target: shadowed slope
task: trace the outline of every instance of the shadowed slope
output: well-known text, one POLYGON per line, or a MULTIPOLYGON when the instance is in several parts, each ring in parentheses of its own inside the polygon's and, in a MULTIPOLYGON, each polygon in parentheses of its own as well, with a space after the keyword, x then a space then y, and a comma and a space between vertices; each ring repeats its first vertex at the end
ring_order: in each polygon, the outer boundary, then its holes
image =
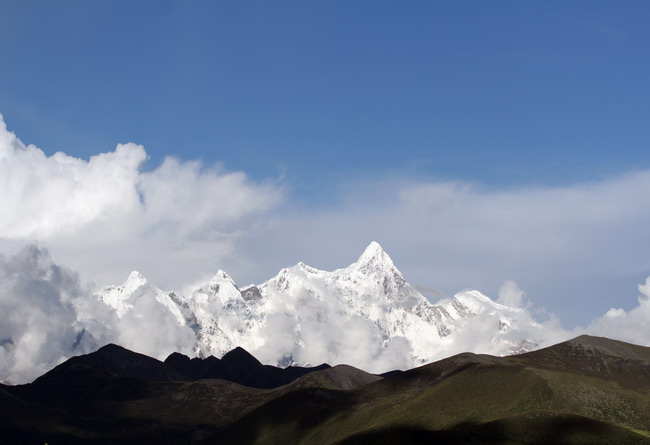
POLYGON ((286 386, 285 390, 293 390, 310 387, 315 387, 327 389, 344 390, 351 390, 383 379, 380 376, 368 373, 348 365, 338 365, 334 367, 310 373, 297 379, 290 384, 286 386))
POLYGON ((294 367, 280 368, 262 364, 253 356, 242 348, 238 347, 225 354, 221 360, 211 356, 205 359, 196 358, 192 359, 178 353, 171 354, 164 362, 166 366, 184 377, 176 380, 223 379, 243 385, 258 388, 273 388, 287 384, 300 377, 312 372, 329 368, 329 365, 323 364, 316 367, 294 367))
POLYGON ((640 346, 601 337, 583 336, 546 348, 512 357, 515 361, 519 360, 523 363, 543 369, 565 370, 571 372, 614 380, 625 387, 635 388, 639 386, 647 386, 650 378, 650 348, 640 346))
POLYGON ((554 416, 516 417, 493 421, 484 424, 464 423, 445 430, 436 431, 411 427, 398 427, 376 430, 351 436, 337 443, 336 445, 391 445, 395 444, 416 445, 442 444, 449 445, 476 445, 480 444, 503 445, 528 444, 533 445, 644 445, 648 443, 648 438, 626 429, 585 417, 561 414, 554 416))
POLYGON ((245 443, 266 444, 276 441, 298 443, 373 443, 380 438, 386 443, 426 443, 432 439, 447 443, 589 443, 601 433, 607 438, 593 443, 649 443, 650 419, 650 383, 647 358, 650 349, 606 339, 581 337, 540 351, 511 357, 496 357, 472 354, 462 354, 372 383, 347 392, 297 391, 277 399, 245 416, 223 433, 230 440, 243 439, 245 443))
POLYGON ((38 387, 64 387, 68 383, 74 381, 77 386, 80 381, 122 378, 139 379, 153 381, 190 381, 202 379, 224 379, 247 386, 262 388, 271 388, 283 385, 311 372, 330 368, 325 364, 315 367, 296 367, 280 368, 262 364, 244 349, 239 347, 227 353, 221 360, 211 356, 205 359, 196 358, 192 359, 179 353, 173 353, 163 362, 113 344, 109 344, 92 353, 71 358, 35 380, 33 384, 38 387))
POLYGON ((274 391, 254 388, 275 388, 314 371, 328 369, 328 365, 312 368, 279 368, 263 365, 247 352, 239 347, 222 358, 192 359, 177 353, 173 354, 164 362, 128 350, 116 345, 107 345, 93 353, 72 358, 35 380, 32 384, 7 387, 0 392, 0 414, 6 414, 5 421, 0 430, 5 432, 3 439, 11 438, 16 443, 58 442, 63 443, 102 443, 106 440, 123 443, 139 443, 139 437, 158 438, 159 443, 184 443, 190 435, 232 422, 251 409, 281 394, 274 391))
POLYGON ((109 344, 90 354, 73 357, 35 380, 33 385, 40 386, 53 385, 54 383, 82 378, 92 375, 98 377, 114 377, 137 378, 149 380, 166 381, 181 380, 184 376, 157 360, 142 354, 136 353, 117 345, 109 344))
POLYGON ((221 360, 211 357, 203 360, 172 354, 164 363, 110 344, 90 355, 72 358, 27 386, 0 386, 0 431, 3 443, 112 443, 135 444, 147 443, 336 444, 389 443, 502 444, 650 444, 650 349, 602 338, 584 336, 538 351, 510 357, 496 357, 467 353, 382 378, 348 366, 281 369, 263 365, 243 349, 233 350, 221 360), (239 385, 236 380, 252 385, 276 385, 283 380, 291 383, 269 389, 239 385), (216 374, 235 380, 200 378, 216 374))

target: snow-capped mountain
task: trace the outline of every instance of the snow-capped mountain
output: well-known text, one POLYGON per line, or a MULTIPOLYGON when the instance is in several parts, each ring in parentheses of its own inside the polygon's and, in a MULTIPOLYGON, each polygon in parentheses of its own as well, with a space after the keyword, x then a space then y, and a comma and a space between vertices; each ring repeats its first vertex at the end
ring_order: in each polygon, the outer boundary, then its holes
POLYGON ((301 263, 281 271, 265 283, 241 288, 221 269, 211 280, 193 286, 183 292, 164 292, 156 288, 137 272, 133 272, 124 285, 107 287, 96 294, 98 299, 113 309, 118 317, 123 317, 142 299, 155 301, 171 313, 178 325, 190 328, 195 336, 194 352, 200 356, 214 355, 219 357, 236 346, 242 346, 266 363, 284 365, 294 364, 347 363, 375 372, 422 364, 454 353, 468 350, 496 354, 502 354, 526 351, 536 346, 536 333, 541 329, 525 309, 503 306, 475 290, 460 292, 453 297, 433 304, 410 285, 378 243, 372 242, 356 262, 345 268, 329 272, 316 269, 301 263))
POLYGON ((179 324, 183 324, 185 320, 180 309, 174 302, 171 297, 172 294, 168 294, 150 284, 143 275, 134 270, 122 286, 109 286, 105 288, 97 294, 100 301, 115 309, 117 316, 121 318, 125 313, 133 308, 136 301, 142 298, 153 298, 171 312, 172 315, 178 320, 179 324))

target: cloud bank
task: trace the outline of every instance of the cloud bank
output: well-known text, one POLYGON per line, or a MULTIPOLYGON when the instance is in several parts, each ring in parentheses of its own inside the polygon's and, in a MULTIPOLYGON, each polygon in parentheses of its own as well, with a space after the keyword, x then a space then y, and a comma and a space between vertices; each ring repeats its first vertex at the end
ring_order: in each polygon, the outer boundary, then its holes
POLYGON ((13 133, 9 132, 0 115, 0 206, 6 216, 0 219, 0 239, 40 242, 69 260, 70 264, 90 274, 90 278, 103 285, 122 280, 132 268, 140 268, 163 284, 168 284, 170 271, 184 277, 200 264, 210 263, 214 267, 220 258, 232 251, 234 241, 253 225, 252 217, 262 214, 282 200, 283 190, 278 182, 254 183, 241 172, 225 172, 218 166, 205 167, 198 161, 182 161, 168 156, 159 167, 149 171, 142 170, 147 156, 144 147, 131 143, 118 145, 114 151, 93 156, 88 161, 69 156, 61 152, 48 156, 36 146, 23 144, 13 133))
POLYGON ((8 258, 0 255, 0 312, 1 316, 0 329, 0 378, 8 378, 13 382, 22 382, 30 380, 48 370, 55 364, 67 357, 76 341, 77 332, 74 326, 77 316, 73 303, 83 292, 76 274, 52 263, 46 251, 32 246, 24 249, 16 255, 8 258))
POLYGON ((88 286, 82 286, 78 274, 53 262, 46 249, 30 245, 11 256, 0 256, 0 315, 0 379, 7 379, 12 383, 24 383, 32 380, 71 356, 91 352, 104 344, 115 343, 160 359, 166 358, 171 352, 178 351, 191 355, 195 341, 194 332, 175 318, 168 310, 149 295, 140 295, 132 301, 133 306, 129 312, 120 318, 110 308, 95 297, 88 286))

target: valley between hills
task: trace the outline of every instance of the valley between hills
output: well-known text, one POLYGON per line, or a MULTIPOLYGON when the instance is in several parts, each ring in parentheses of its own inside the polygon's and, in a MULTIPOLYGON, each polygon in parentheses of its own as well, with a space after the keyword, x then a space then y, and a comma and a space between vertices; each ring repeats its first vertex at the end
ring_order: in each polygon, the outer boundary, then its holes
POLYGON ((174 352, 164 362, 109 344, 92 353, 71 358, 27 385, 0 385, 0 437, 3 444, 249 444, 563 444, 650 444, 650 348, 599 337, 582 336, 544 349, 505 357, 464 353, 406 371, 396 371, 375 375, 347 365, 281 368, 262 364, 242 348, 233 349, 221 358, 191 358, 174 352))

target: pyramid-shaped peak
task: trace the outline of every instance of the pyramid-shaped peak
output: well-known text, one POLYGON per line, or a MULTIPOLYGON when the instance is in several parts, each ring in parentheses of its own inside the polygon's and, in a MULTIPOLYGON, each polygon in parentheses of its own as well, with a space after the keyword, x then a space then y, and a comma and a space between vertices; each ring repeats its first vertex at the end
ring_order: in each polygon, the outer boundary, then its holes
POLYGON ((388 273, 393 274, 398 272, 390 256, 386 253, 378 242, 372 241, 353 266, 358 270, 365 274, 370 273, 376 274, 377 273, 383 274, 388 273))
POLYGON ((383 263, 388 265, 393 266, 393 262, 387 253, 383 249, 379 243, 373 240, 364 251, 357 261, 357 265, 370 264, 383 263))
POLYGON ((224 271, 221 269, 219 269, 215 275, 213 279, 216 280, 224 280, 232 282, 234 282, 230 276, 224 271))
POLYGON ((146 279, 140 272, 136 271, 132 271, 129 276, 127 280, 127 282, 130 281, 146 281, 146 279))
POLYGON ((136 289, 146 284, 147 280, 140 272, 136 271, 132 271, 123 286, 125 293, 131 293, 136 289))
POLYGON ((251 369, 263 366, 255 357, 243 348, 238 346, 234 349, 226 353, 222 358, 222 362, 226 363, 231 366, 246 368, 251 369))
POLYGON ((364 252, 364 256, 366 254, 378 254, 385 253, 385 252, 381 246, 377 241, 372 241, 366 248, 364 252))

